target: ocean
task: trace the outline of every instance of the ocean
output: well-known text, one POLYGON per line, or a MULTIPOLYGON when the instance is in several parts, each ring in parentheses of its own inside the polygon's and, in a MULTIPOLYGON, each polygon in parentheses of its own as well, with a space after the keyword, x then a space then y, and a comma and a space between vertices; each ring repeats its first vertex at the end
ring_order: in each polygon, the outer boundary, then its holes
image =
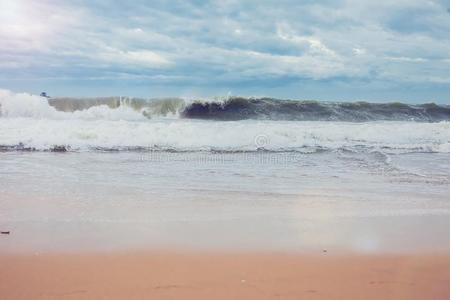
POLYGON ((148 247, 170 247, 234 249, 272 249, 276 251, 320 251, 327 248, 336 251, 376 252, 431 250, 449 250, 450 200, 450 105, 389 103, 381 104, 360 102, 344 103, 230 97, 222 99, 199 100, 178 98, 146 99, 114 97, 92 98, 46 98, 0 91, 0 228, 11 230, 11 238, 0 240, 1 251, 49 251, 138 249, 148 247))

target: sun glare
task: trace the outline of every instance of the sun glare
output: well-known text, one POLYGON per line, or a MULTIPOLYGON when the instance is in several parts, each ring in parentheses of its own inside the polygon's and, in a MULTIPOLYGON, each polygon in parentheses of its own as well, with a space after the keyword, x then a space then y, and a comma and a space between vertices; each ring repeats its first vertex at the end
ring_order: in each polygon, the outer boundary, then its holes
POLYGON ((2 0, 0 3, 0 21, 1 27, 0 31, 5 35, 16 38, 38 38, 45 33, 45 27, 43 23, 39 18, 39 12, 34 10, 32 3, 28 3, 24 0, 2 0))

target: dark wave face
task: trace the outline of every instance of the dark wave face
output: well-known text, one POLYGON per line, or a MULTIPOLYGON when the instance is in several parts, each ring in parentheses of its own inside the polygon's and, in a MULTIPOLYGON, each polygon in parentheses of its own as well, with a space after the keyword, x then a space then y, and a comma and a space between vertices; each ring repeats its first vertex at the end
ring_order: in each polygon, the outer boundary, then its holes
POLYGON ((450 106, 446 105, 438 105, 433 103, 416 105, 411 105, 400 103, 378 103, 356 102, 341 103, 310 101, 282 100, 267 98, 255 99, 257 98, 243 98, 238 97, 231 98, 223 102, 195 102, 185 107, 181 112, 181 116, 185 118, 220 120, 238 120, 251 119, 274 120, 313 121, 343 121, 358 122, 382 120, 436 122, 450 120, 450 106))

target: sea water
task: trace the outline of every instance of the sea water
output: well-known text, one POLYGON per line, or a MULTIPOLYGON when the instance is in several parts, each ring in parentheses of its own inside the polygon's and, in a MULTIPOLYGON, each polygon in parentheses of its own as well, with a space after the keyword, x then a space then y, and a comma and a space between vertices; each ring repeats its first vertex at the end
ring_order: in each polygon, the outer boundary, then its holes
POLYGON ((348 251, 365 252, 442 251, 450 249, 450 125, 448 121, 425 122, 401 120, 373 120, 361 122, 280 120, 251 118, 231 121, 187 118, 172 112, 167 115, 150 118, 135 108, 125 105, 113 107, 103 104, 68 111, 58 110, 41 97, 3 92, 0 103, 0 229, 12 232, 7 236, 0 236, 0 251, 81 251, 137 250, 150 248, 267 250, 274 251, 348 251))

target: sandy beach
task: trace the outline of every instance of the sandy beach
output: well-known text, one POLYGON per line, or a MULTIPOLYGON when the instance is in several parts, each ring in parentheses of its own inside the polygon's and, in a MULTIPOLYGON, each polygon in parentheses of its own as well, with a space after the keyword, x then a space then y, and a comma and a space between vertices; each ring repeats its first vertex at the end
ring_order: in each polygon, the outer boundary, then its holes
POLYGON ((0 298, 5 299, 398 299, 450 299, 450 255, 408 255, 396 256, 334 255, 325 253, 313 255, 238 253, 180 253, 163 251, 159 252, 87 254, 0 255, 0 298))

